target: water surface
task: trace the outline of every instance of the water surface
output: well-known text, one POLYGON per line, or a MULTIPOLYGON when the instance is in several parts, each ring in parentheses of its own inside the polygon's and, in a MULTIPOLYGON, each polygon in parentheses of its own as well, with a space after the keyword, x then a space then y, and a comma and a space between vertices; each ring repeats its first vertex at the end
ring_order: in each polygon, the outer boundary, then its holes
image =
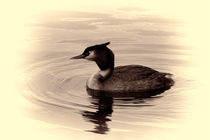
POLYGON ((24 54, 23 73, 25 79, 23 80, 24 94, 25 99, 33 106, 25 111, 28 117, 32 119, 41 121, 56 126, 46 132, 47 133, 60 134, 64 135, 68 138, 81 138, 91 139, 95 138, 124 139, 156 139, 157 137, 171 139, 178 138, 182 138, 182 131, 186 135, 198 130, 190 127, 194 125, 193 120, 195 101, 202 86, 196 74, 195 52, 192 47, 178 41, 185 36, 178 29, 186 24, 176 19, 153 15, 145 14, 138 11, 133 18, 125 14, 127 12, 119 11, 116 13, 104 13, 71 11, 52 11, 37 17, 37 21, 29 24, 28 26, 33 29, 33 34, 28 38, 33 49, 25 50, 24 54), (115 54, 116 66, 132 64, 144 65, 155 69, 162 72, 172 73, 175 84, 172 88, 157 96, 149 98, 136 98, 132 97, 120 98, 94 98, 88 95, 86 91, 86 82, 89 76, 98 69, 94 62, 83 60, 70 60, 71 57, 82 53, 86 47, 111 40, 110 48, 115 54))

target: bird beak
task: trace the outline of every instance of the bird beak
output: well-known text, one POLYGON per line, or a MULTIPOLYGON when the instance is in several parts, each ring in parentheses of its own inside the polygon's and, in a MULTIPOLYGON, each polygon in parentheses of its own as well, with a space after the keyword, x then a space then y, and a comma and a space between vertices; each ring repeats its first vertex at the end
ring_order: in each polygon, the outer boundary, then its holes
POLYGON ((82 55, 75 56, 69 59, 80 59, 85 58, 85 55, 81 54, 82 55))

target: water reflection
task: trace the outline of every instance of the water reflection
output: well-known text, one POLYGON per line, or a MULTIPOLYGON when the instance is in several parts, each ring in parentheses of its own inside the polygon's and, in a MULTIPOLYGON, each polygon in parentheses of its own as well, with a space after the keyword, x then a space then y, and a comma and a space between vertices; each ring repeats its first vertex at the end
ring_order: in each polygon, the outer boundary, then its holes
POLYGON ((91 101, 91 105, 92 103, 95 107, 96 105, 97 110, 96 112, 86 111, 82 112, 82 116, 87 120, 95 124, 95 126, 94 130, 88 130, 86 131, 102 134, 106 134, 109 130, 109 128, 107 124, 108 121, 111 121, 111 118, 110 118, 113 111, 113 98, 111 97, 101 97, 97 98, 92 98, 91 101))
MULTIPOLYGON (((95 127, 94 128, 93 130, 86 130, 86 131, 95 133, 100 134, 106 134, 108 133, 110 129, 108 126, 107 122, 112 121, 111 116, 112 118, 112 113, 114 112, 113 107, 113 106, 120 107, 129 107, 133 108, 130 110, 133 110, 136 106, 137 108, 142 107, 146 107, 153 106, 153 105, 145 103, 145 99, 151 100, 156 99, 163 96, 156 96, 144 97, 144 98, 137 96, 133 96, 127 97, 129 96, 121 97, 123 96, 118 97, 114 96, 107 96, 102 92, 100 95, 102 96, 92 96, 96 94, 94 94, 89 98, 90 100, 91 105, 97 110, 95 111, 82 111, 82 115, 85 119, 87 121, 93 123, 95 127), (114 103, 115 101, 115 105, 114 103)), ((156 93, 160 94, 164 92, 166 89, 156 92, 156 93)), ((91 95, 91 94, 90 90, 87 90, 88 94, 91 95)), ((149 93, 144 93, 147 94, 149 93)))

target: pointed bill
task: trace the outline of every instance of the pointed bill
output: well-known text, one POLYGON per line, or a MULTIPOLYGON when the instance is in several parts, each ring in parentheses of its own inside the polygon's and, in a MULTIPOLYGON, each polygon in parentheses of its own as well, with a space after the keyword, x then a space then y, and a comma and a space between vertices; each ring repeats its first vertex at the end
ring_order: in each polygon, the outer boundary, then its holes
POLYGON ((82 55, 75 56, 69 59, 81 59, 85 57, 85 55, 81 54, 82 55))

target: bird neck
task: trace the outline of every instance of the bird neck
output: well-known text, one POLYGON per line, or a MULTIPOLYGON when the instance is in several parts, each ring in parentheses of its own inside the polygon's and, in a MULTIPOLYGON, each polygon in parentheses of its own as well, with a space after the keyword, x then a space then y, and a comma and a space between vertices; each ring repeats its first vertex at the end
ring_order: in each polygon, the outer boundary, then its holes
POLYGON ((107 48, 108 53, 104 55, 103 53, 98 55, 97 59, 95 59, 95 61, 101 71, 107 70, 109 69, 113 71, 114 69, 114 55, 112 51, 107 48))
POLYGON ((99 73, 100 75, 99 80, 102 82, 106 80, 108 78, 110 77, 108 76, 111 76, 113 72, 113 69, 109 68, 105 70, 100 70, 99 73))
POLYGON ((103 61, 96 61, 96 63, 98 66, 100 70, 99 72, 100 76, 99 80, 102 82, 108 78, 108 77, 112 75, 114 68, 114 61, 109 61, 111 62, 105 61, 101 62, 103 61))
POLYGON ((105 80, 106 79, 110 76, 111 76, 114 69, 114 55, 112 51, 108 48, 104 48, 103 50, 97 50, 96 57, 95 61, 98 66, 100 70, 99 74, 101 75, 101 78, 105 80))

